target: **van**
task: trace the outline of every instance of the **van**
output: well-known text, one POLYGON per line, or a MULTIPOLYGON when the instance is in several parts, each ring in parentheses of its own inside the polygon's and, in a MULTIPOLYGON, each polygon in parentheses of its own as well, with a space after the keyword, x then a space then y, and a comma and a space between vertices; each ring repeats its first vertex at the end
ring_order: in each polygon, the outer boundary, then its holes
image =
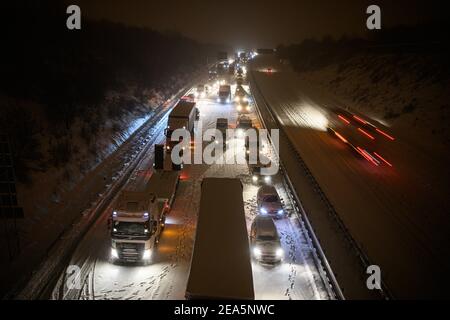
POLYGON ((250 239, 253 257, 258 261, 264 263, 277 263, 282 261, 284 253, 281 244, 277 229, 273 220, 270 216, 257 215, 251 226, 250 239))

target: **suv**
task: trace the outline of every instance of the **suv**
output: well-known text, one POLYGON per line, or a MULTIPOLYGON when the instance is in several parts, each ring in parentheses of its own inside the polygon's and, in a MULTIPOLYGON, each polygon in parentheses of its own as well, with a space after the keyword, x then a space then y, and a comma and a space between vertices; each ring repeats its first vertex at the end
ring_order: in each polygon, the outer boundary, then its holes
POLYGON ((262 187, 258 190, 257 197, 257 206, 260 214, 265 215, 269 215, 275 218, 281 218, 285 217, 285 211, 283 207, 282 201, 279 196, 277 192, 275 187, 267 185, 262 187))
POLYGON ((257 164, 249 165, 250 174, 252 178, 252 182, 255 184, 270 184, 272 181, 272 177, 269 175, 265 175, 261 174, 261 169, 269 167, 271 165, 264 165, 259 162, 257 164))
POLYGON ((282 261, 284 253, 281 244, 279 235, 272 217, 257 215, 251 226, 250 237, 250 241, 254 258, 259 261, 265 263, 277 263, 282 261))

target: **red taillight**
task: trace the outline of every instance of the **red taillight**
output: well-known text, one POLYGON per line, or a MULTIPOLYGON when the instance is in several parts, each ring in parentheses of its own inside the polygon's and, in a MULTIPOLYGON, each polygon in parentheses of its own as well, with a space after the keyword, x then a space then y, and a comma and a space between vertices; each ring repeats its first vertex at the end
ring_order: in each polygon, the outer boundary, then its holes
POLYGON ((357 147, 358 152, 367 160, 373 164, 377 166, 379 166, 379 162, 378 164, 371 155, 365 150, 359 147, 357 147))
POLYGON ((350 121, 346 119, 346 118, 341 115, 338 115, 338 116, 342 121, 348 125, 349 123, 350 125, 350 121))
POLYGON ((392 167, 394 166, 385 159, 377 153, 375 152, 373 152, 375 155, 377 157, 386 164, 391 167, 392 167))
POLYGON ((375 138, 371 135, 362 129, 360 128, 358 128, 358 132, 359 131, 370 139, 373 140, 375 140, 375 138))
POLYGON ((355 115, 353 115, 353 118, 360 122, 360 123, 364 124, 368 123, 366 121, 355 115))
POLYGON ((381 130, 377 128, 376 131, 390 140, 393 141, 395 140, 395 138, 386 133, 381 130))

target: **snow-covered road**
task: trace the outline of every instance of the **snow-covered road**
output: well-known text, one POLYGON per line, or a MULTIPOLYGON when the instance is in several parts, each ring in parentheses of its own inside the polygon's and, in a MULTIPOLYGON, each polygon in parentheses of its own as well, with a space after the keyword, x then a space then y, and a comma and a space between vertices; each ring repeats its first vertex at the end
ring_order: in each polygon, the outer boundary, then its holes
MULTIPOLYGON (((395 142, 377 135, 371 141, 352 125, 347 125, 338 119, 335 110, 348 107, 335 98, 303 81, 300 75, 280 63, 275 56, 259 56, 252 64, 255 82, 278 122, 339 216, 356 241, 373 263, 381 267, 383 279, 395 296, 407 298, 428 297, 432 294, 439 296, 448 296, 446 273, 450 266, 447 258, 450 252, 450 225, 448 197, 448 183, 450 175, 448 168, 448 155, 428 152, 424 149, 420 149, 410 142, 414 134, 410 132, 403 132, 397 128, 387 128, 373 120, 378 127, 396 136, 395 142), (376 166, 351 152, 349 147, 327 132, 328 125, 338 129, 350 142, 359 144, 363 143, 389 159, 393 166, 376 166), (264 72, 271 67, 272 73, 264 72)), ((311 215, 311 221, 314 227, 320 229, 324 219, 311 210, 307 210, 311 215)), ((334 254, 338 254, 334 241, 327 239, 328 234, 317 232, 334 254)), ((333 263, 340 264, 341 256, 334 256, 333 263)), ((365 285, 364 274, 359 281, 365 285)))
MULTIPOLYGON (((84 288, 81 292, 68 289, 63 282, 63 276, 52 294, 54 299, 183 299, 188 279, 200 198, 200 182, 205 177, 240 177, 244 185, 244 197, 248 231, 256 211, 256 195, 258 188, 252 183, 247 165, 216 165, 186 165, 182 172, 182 177, 172 209, 167 218, 166 226, 150 266, 119 265, 109 263, 110 239, 107 224, 109 209, 99 218, 81 242, 72 257, 70 265, 75 265, 89 273, 84 288)), ((329 299, 328 291, 320 275, 314 254, 314 249, 311 245, 306 231, 297 215, 293 214, 290 218, 276 221, 286 258, 281 264, 269 267, 253 261, 252 266, 256 299, 329 299)), ((216 97, 213 93, 211 96, 198 102, 203 130, 214 127, 217 117, 227 118, 233 127, 238 115, 233 104, 222 105, 215 102, 216 97)), ((273 181, 285 203, 288 212, 293 213, 293 205, 287 195, 286 184, 282 175, 277 175, 273 181)), ((130 179, 129 186, 139 182, 140 176, 139 172, 144 172, 153 166, 153 152, 150 152, 140 163, 134 177, 130 179)), ((163 132, 165 125, 160 122, 155 133, 155 143, 164 141, 163 132)), ((255 114, 251 114, 254 124, 261 126, 255 114)))

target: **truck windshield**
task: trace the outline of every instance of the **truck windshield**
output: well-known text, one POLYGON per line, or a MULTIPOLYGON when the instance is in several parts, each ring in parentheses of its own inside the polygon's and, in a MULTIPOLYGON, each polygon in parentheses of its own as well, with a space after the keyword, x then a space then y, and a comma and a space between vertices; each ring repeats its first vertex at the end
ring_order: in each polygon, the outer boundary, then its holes
POLYGON ((149 235, 150 231, 148 223, 138 222, 132 222, 114 221, 113 226, 113 234, 118 235, 124 235, 141 236, 145 236, 149 235))

